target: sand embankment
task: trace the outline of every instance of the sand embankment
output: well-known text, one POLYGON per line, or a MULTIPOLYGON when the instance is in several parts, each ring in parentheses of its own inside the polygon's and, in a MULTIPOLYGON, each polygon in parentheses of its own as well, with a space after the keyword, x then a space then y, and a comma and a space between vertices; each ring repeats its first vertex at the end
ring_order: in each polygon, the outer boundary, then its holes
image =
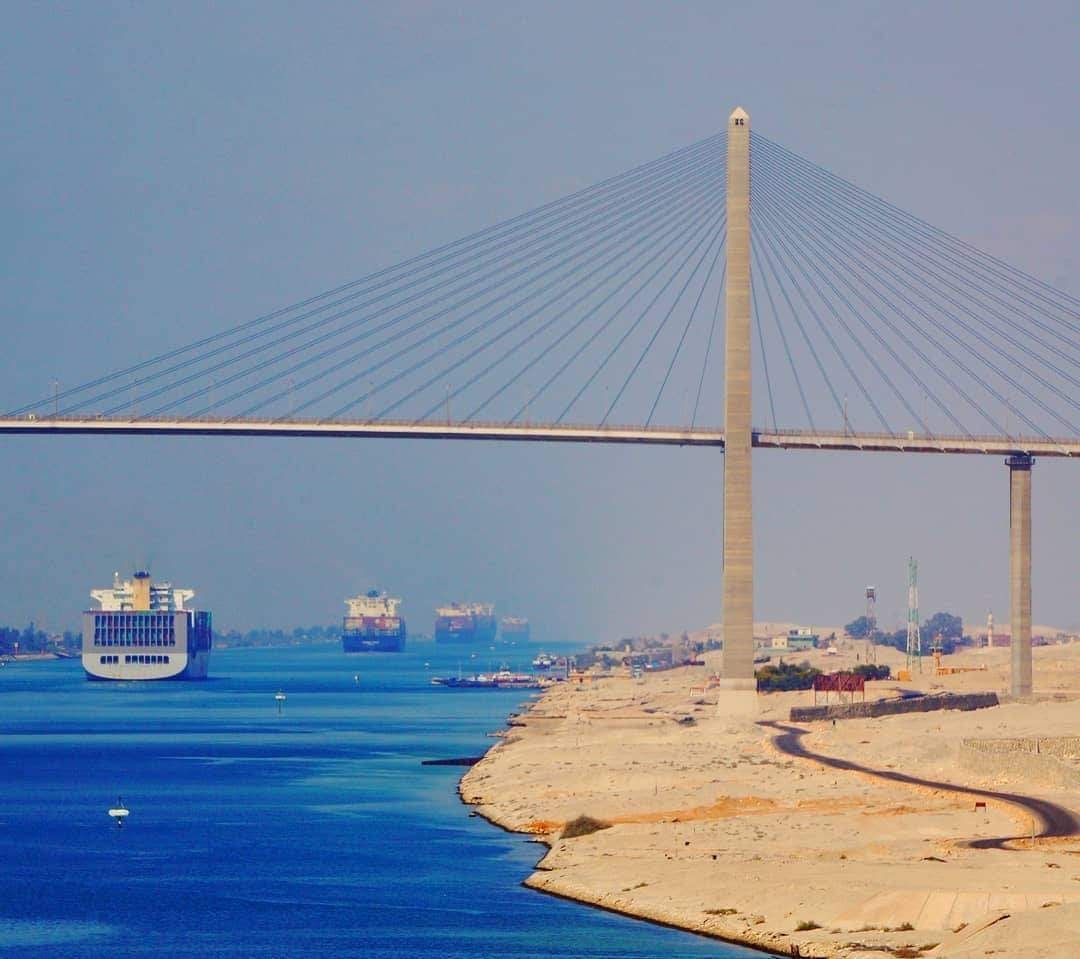
MULTIPOLYGON (((1018 808, 992 801, 977 809, 971 798, 882 780, 784 755, 772 744, 777 730, 717 715, 716 692, 701 685, 716 663, 650 675, 639 683, 625 676, 551 689, 461 782, 462 797, 501 827, 541 835, 551 846, 527 884, 550 893, 788 955, 815 956, 983 956, 1061 959, 1080 943, 1080 840, 1011 843, 1006 849, 971 848, 970 841, 1028 834, 1032 824, 1018 808), (611 827, 577 839, 558 839, 562 824, 583 813, 611 823, 611 827)), ((964 739, 1076 735, 1080 728, 1080 645, 1036 649, 1036 686, 1057 696, 967 713, 941 712, 810 725, 802 740, 810 751, 843 757, 870 769, 896 769, 920 778, 1040 797, 1080 813, 1080 796, 1027 778, 1026 766, 983 774, 958 762, 964 739)), ((1008 649, 961 653, 945 662, 988 669, 937 677, 929 670, 906 687, 1005 691, 1008 649)), ((813 702, 810 692, 761 697, 761 720, 786 720, 792 705, 813 702)), ((832 668, 850 663, 861 650, 854 647, 820 664, 832 668)), ((897 683, 879 683, 870 695, 899 695, 897 683)))

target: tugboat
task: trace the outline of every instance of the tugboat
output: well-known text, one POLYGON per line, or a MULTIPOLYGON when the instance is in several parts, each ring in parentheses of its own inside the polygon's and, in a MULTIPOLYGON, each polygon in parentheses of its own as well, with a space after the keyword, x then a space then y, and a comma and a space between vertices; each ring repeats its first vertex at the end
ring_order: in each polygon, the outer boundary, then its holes
POLYGON ((512 672, 508 669, 504 668, 496 672, 485 674, 476 674, 470 677, 434 677, 430 680, 432 685, 443 686, 449 688, 490 689, 539 689, 544 687, 545 683, 539 678, 530 674, 512 672))

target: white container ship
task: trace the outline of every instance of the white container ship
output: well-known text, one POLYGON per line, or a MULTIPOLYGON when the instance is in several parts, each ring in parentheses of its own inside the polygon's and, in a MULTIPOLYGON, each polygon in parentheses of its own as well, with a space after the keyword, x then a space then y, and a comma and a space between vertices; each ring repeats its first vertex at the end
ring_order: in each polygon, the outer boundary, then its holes
POLYGON ((82 619, 82 664, 88 679, 129 681, 206 679, 212 640, 211 613, 184 608, 184 604, 194 597, 192 589, 175 589, 169 582, 151 583, 149 572, 137 571, 130 580, 121 581, 118 572, 111 588, 90 591, 90 595, 99 605, 100 609, 84 611, 82 619))

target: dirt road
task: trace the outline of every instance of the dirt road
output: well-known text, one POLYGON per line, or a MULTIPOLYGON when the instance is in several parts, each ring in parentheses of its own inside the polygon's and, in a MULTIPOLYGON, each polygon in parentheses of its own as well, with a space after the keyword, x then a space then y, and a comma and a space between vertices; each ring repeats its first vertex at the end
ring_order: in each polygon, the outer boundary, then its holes
MULTIPOLYGON (((1069 809, 1039 798, 957 785, 950 783, 926 779, 886 769, 880 769, 808 750, 801 741, 809 730, 769 721, 759 725, 775 729, 778 733, 773 739, 773 745, 784 754, 843 771, 853 771, 884 780, 1006 803, 1024 810, 1036 823, 1034 838, 1060 838, 1080 835, 1080 819, 1069 809)), ((1010 842, 1031 838, 1032 833, 1022 835, 974 840, 967 844, 973 848, 991 848, 1008 849, 1010 842)))

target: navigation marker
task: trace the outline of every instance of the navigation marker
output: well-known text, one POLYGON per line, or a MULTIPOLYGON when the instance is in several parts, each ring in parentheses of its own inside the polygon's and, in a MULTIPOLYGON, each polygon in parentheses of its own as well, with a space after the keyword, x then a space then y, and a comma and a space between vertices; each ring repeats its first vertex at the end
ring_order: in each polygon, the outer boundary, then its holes
POLYGON ((118 797, 117 805, 108 810, 108 814, 115 822, 118 828, 122 828, 124 824, 124 820, 129 816, 130 812, 124 805, 121 797, 118 797))

